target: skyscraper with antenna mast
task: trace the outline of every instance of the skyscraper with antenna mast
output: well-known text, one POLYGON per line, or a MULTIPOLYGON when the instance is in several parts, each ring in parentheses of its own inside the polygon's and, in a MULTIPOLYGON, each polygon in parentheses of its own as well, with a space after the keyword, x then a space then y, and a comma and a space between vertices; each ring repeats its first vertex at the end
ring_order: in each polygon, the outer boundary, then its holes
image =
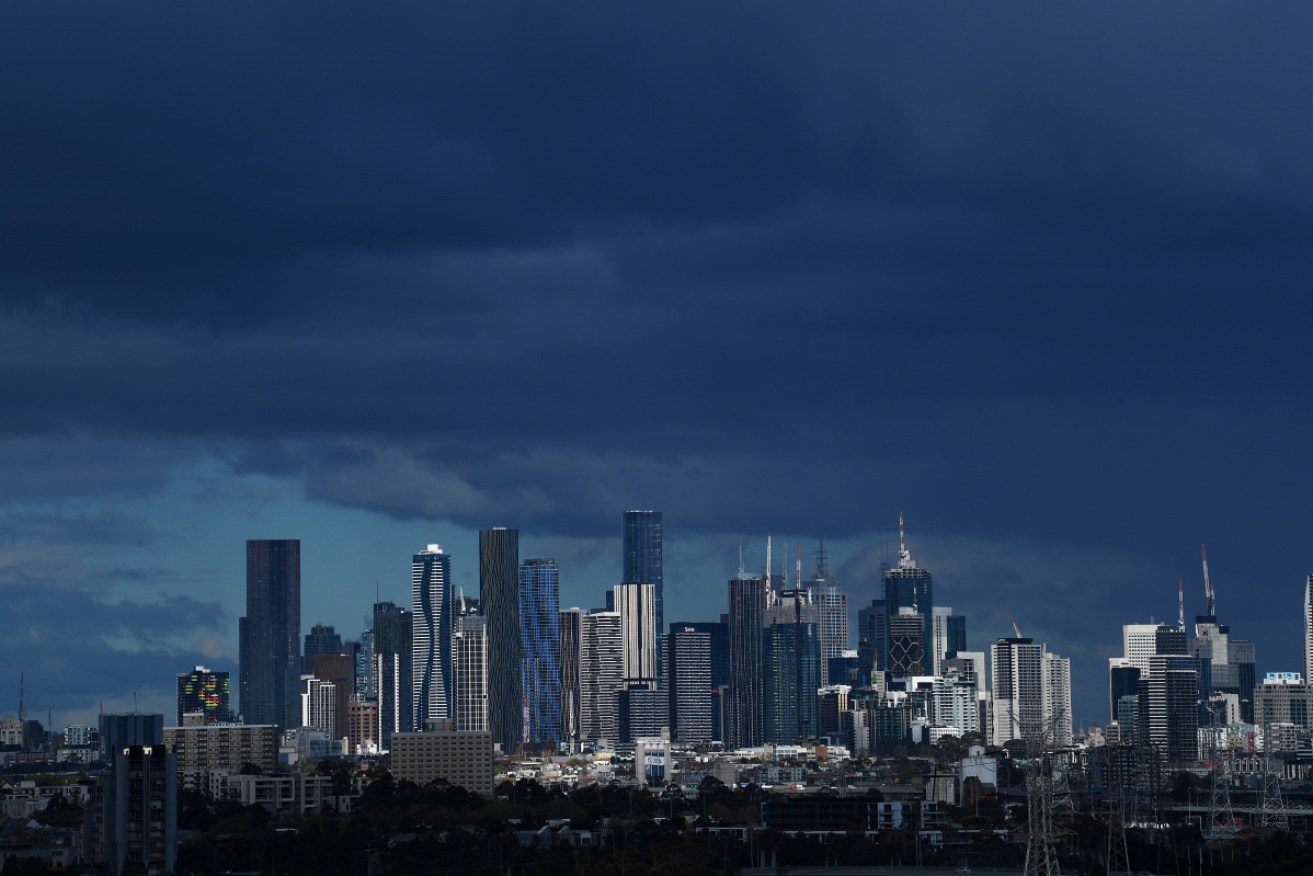
MULTIPOLYGON (((929 571, 919 566, 913 559, 907 544, 904 522, 904 514, 899 512, 899 558, 897 564, 884 570, 883 577, 884 609, 890 622, 903 609, 910 608, 922 617, 925 628, 923 642, 933 641, 932 615, 934 606, 932 577, 929 571)), ((888 640, 886 631, 886 640, 881 644, 880 654, 889 654, 891 644, 888 640)))

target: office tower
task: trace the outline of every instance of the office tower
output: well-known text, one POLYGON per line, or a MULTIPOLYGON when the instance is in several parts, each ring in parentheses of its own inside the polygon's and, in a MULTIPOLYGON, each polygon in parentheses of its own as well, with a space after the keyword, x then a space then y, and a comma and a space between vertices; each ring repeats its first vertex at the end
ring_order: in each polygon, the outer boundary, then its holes
POLYGON ((861 671, 861 665, 855 649, 841 652, 840 656, 831 658, 827 662, 827 676, 832 683, 828 686, 841 685, 852 687, 858 687, 864 684, 861 671))
POLYGON ((695 627, 672 624, 665 641, 666 649, 665 662, 669 705, 668 710, 671 740, 687 744, 702 744, 712 741, 712 647, 710 634, 695 627))
POLYGON ((355 699, 348 704, 346 737, 351 751, 357 754, 375 753, 379 745, 379 713, 377 700, 367 700, 355 699))
POLYGON ((819 611, 806 590, 781 591, 765 612, 763 692, 765 741, 776 743, 790 743, 814 737, 817 732, 817 691, 820 686, 820 664, 819 611))
POLYGON ((106 763, 113 763, 112 757, 115 750, 130 746, 153 746, 163 744, 163 714, 124 713, 123 714, 100 714, 99 719, 99 735, 101 760, 106 763))
POLYGON ((1159 624, 1151 623, 1149 624, 1131 624, 1123 625, 1123 656, 1129 666, 1137 668, 1144 677, 1149 671, 1151 657, 1157 653, 1159 624))
POLYGON ((657 637, 663 635, 665 630, 663 608, 662 512, 635 510, 623 512, 623 584, 648 583, 654 586, 654 624, 657 637))
POLYGON ((450 556, 437 544, 429 544, 426 549, 415 554, 412 559, 412 614, 414 627, 412 659, 412 680, 415 715, 413 727, 422 730, 430 720, 450 718, 452 705, 452 647, 451 638, 455 596, 451 580, 450 556))
POLYGON ((669 628, 681 627, 707 633, 710 641, 710 668, 712 739, 725 741, 725 724, 724 713, 725 695, 728 691, 730 677, 729 658, 729 637, 728 616, 723 613, 718 621, 691 621, 672 623, 669 628))
POLYGON ((526 559, 519 569, 519 609, 521 628, 522 680, 521 684, 524 706, 522 737, 525 743, 554 744, 561 740, 560 709, 559 567, 553 558, 526 559))
POLYGON ((400 608, 390 601, 374 604, 373 639, 374 674, 378 707, 380 746, 386 750, 390 744, 393 732, 413 732, 415 711, 412 696, 413 617, 409 611, 400 608))
POLYGON ((1132 665, 1128 659, 1124 657, 1109 658, 1109 690, 1110 720, 1119 720, 1119 712, 1122 698, 1127 696, 1134 697, 1138 696, 1141 673, 1140 669, 1132 665))
POLYGON ((335 728, 335 738, 339 739, 345 736, 348 724, 347 707, 354 694, 354 657, 347 652, 337 654, 318 654, 313 656, 311 675, 324 681, 332 683, 334 687, 335 707, 334 724, 335 728))
POLYGON ((1273 672, 1266 674, 1262 683, 1256 686, 1255 697, 1255 715, 1257 726, 1266 732, 1268 727, 1278 724, 1294 725, 1304 730, 1309 727, 1310 719, 1313 715, 1313 687, 1307 685, 1299 672, 1273 672))
POLYGON ((943 660, 959 651, 966 650, 965 616, 954 615, 951 607, 942 606, 933 608, 932 624, 933 636, 929 650, 928 667, 933 675, 941 675, 941 665, 943 660))
MULTIPOLYGON (((830 574, 827 555, 822 539, 816 553, 816 568, 812 577, 806 584, 812 603, 816 606, 821 657, 820 676, 822 685, 832 684, 829 674, 829 661, 841 655, 848 647, 849 630, 847 596, 830 574)), ((801 574, 801 554, 799 553, 799 577, 801 574)))
POLYGON ((964 733, 977 731, 979 729, 977 692, 974 684, 961 676, 935 676, 931 683, 929 706, 928 712, 932 724, 936 726, 956 728, 964 733))
POLYGON ((342 642, 341 637, 332 625, 315 624, 305 636, 302 657, 302 674, 313 674, 313 657, 320 654, 338 654, 342 652, 342 642))
POLYGON ((453 700, 453 716, 456 730, 463 732, 487 732, 489 724, 489 694, 487 684, 488 662, 488 643, 486 631, 486 620, 469 601, 461 600, 453 622, 452 642, 453 700))
POLYGON ((580 738, 591 742, 606 741, 613 744, 619 740, 618 694, 622 689, 622 640, 621 617, 618 612, 590 612, 582 618, 581 638, 580 727, 580 738))
POLYGON ((625 687, 656 687, 656 640, 657 632, 655 606, 655 586, 648 583, 625 583, 613 587, 615 609, 621 616, 623 653, 622 660, 625 687))
POLYGON ((176 725, 182 725, 184 714, 203 713, 205 723, 226 722, 231 721, 230 688, 230 674, 226 671, 214 671, 199 665, 189 672, 178 674, 176 678, 177 696, 176 725))
POLYGON ((867 607, 858 610, 858 655, 863 675, 863 683, 869 683, 872 673, 877 667, 882 670, 887 669, 889 657, 887 649, 889 615, 885 601, 877 598, 867 607))
POLYGON ((1073 739, 1073 725, 1071 699, 1070 660, 1044 651, 1043 658, 1043 684, 1044 718, 1046 726, 1051 727, 1051 739, 1054 745, 1065 747, 1071 746, 1073 739))
POLYGON ((494 742, 506 754, 513 753, 522 741, 523 727, 523 706, 520 614, 518 530, 499 527, 479 532, 480 601, 485 619, 488 644, 488 689, 497 693, 489 699, 489 727, 494 742))
POLYGON ((628 746, 636 743, 640 738, 661 736, 668 732, 669 724, 667 692, 652 688, 636 687, 623 690, 617 694, 618 712, 618 734, 620 744, 628 746))
POLYGON ((301 717, 300 726, 326 732, 330 738, 336 738, 338 733, 337 716, 337 688, 332 682, 320 679, 312 675, 306 675, 301 677, 301 717))
MULTIPOLYGON (((883 594, 886 612, 890 625, 902 608, 912 608, 922 617, 924 629, 921 646, 932 641, 933 635, 931 620, 933 616, 933 581, 929 571, 918 566, 912 557, 906 543, 903 526, 903 515, 899 514, 899 529, 900 539, 898 564, 885 570, 883 576, 883 594)), ((880 647, 887 653, 890 649, 890 644, 886 642, 880 647)))
POLYGON ((1197 751, 1199 684, 1199 661, 1196 657, 1170 654, 1151 656, 1148 677, 1142 677, 1140 710, 1143 726, 1139 734, 1158 754, 1172 764, 1187 764, 1197 760, 1197 751))
POLYGON ((239 668, 240 708, 245 722, 255 724, 273 724, 284 728, 295 727, 299 720, 300 638, 300 542, 296 539, 279 540, 247 540, 246 616, 239 619, 239 668))
POLYGON ((586 613, 578 607, 560 611, 559 620, 561 692, 561 725, 562 741, 573 745, 579 741, 581 708, 580 696, 582 679, 581 673, 583 644, 583 619, 586 613))
POLYGON ((921 615, 912 607, 903 607, 897 614, 890 617, 888 633, 889 651, 888 669, 893 678, 899 678, 926 675, 928 669, 925 652, 925 622, 921 615))
POLYGON ((739 574, 728 582, 730 675, 729 696, 725 707, 727 747, 733 749, 760 745, 764 739, 763 712, 764 703, 763 676, 763 634, 765 619, 767 584, 764 578, 750 576, 740 568, 739 574))
POLYGON ((1309 574, 1306 579, 1304 599, 1304 670, 1303 677, 1308 684, 1313 684, 1313 574, 1309 574))
POLYGON ((992 737, 996 745, 1012 739, 1022 739, 1028 733, 1038 733, 1044 730, 1044 713, 1043 646, 1036 644, 1029 638, 1000 638, 991 646, 993 717, 992 737))
MULTIPOLYGON (((376 680, 374 676, 373 641, 374 637, 372 628, 362 630, 356 664, 356 682, 355 686, 357 693, 368 699, 373 699, 377 697, 376 680)), ((372 624, 372 615, 367 623, 372 624)))
POLYGON ((177 774, 175 757, 161 742, 146 745, 136 743, 113 748, 111 773, 102 780, 102 845, 99 857, 110 873, 171 873, 175 870, 177 835, 177 774))
MULTIPOLYGON (((1189 653, 1201 660, 1201 696, 1205 701, 1214 693, 1233 694, 1239 702, 1241 720, 1252 724, 1254 715, 1255 667, 1255 651, 1253 642, 1231 638, 1229 627, 1218 623, 1214 615, 1196 617, 1195 639, 1189 643, 1189 648, 1176 653, 1189 653)), ((1204 709, 1200 718, 1209 719, 1209 713, 1204 709)))

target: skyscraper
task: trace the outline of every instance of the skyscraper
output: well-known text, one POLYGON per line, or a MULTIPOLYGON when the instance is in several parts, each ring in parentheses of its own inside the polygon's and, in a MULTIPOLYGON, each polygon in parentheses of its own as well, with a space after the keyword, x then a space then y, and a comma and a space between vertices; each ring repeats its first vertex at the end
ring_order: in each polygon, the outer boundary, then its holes
POLYGON ((933 636, 929 644, 928 667, 933 675, 941 675, 941 663, 948 656, 960 650, 966 650, 965 616, 954 615, 952 607, 936 606, 933 610, 932 622, 933 636))
MULTIPOLYGON (((912 608, 923 618, 924 632, 922 640, 923 646, 933 640, 932 618, 933 614, 933 596, 932 577, 929 571, 918 566, 907 547, 903 527, 903 517, 901 512, 899 518, 900 535, 899 560, 896 566, 886 569, 883 576, 885 610, 890 621, 899 614, 901 608, 912 608)), ((882 651, 887 653, 891 646, 887 640, 882 647, 882 651)), ((887 664, 881 662, 882 668, 887 664)))
POLYGON ((487 683, 488 665, 488 651, 485 618, 466 600, 462 599, 453 622, 452 642, 453 696, 453 716, 456 730, 462 732, 487 732, 489 719, 489 699, 487 683))
POLYGON ((341 637, 332 625, 315 624, 305 636, 302 658, 302 674, 313 674, 313 659, 316 655, 325 654, 338 654, 342 652, 342 642, 341 637))
POLYGON ((671 622, 670 629, 684 628, 706 633, 709 637, 710 651, 711 727, 711 738, 723 742, 726 738, 724 710, 730 681, 728 617, 725 613, 716 621, 671 622))
POLYGON ((524 700, 523 739, 526 743, 553 744, 561 741, 559 601, 559 568, 554 558, 527 559, 519 568, 519 585, 522 668, 521 683, 524 700))
POLYGON ((415 554, 412 560, 412 612, 413 620, 412 671, 413 701, 416 709, 413 727, 422 731, 430 720, 450 719, 452 704, 452 625, 455 596, 451 581, 450 555, 445 554, 439 544, 429 544, 426 549, 415 554))
POLYGON ((1313 574, 1309 574, 1306 579, 1304 599, 1304 670, 1303 677, 1308 684, 1313 685, 1313 574))
POLYGON ((1043 682, 1044 719, 1047 726, 1051 727, 1052 741, 1055 745, 1062 747, 1071 746, 1073 739, 1073 729, 1070 672, 1070 662, 1068 658, 1064 658, 1046 651, 1043 655, 1043 682))
POLYGON ((623 513, 623 583, 650 583, 654 586, 655 626, 657 636, 664 635, 662 533, 662 512, 649 510, 632 510, 623 513))
POLYGON ((1043 645, 1035 644, 1032 638, 999 638, 991 648, 993 708, 993 743, 999 745, 1011 739, 1022 739, 1026 733, 1042 731, 1044 722, 1044 698, 1043 645))
POLYGON ((817 691, 820 686, 820 659, 819 612, 807 590, 784 590, 769 603, 765 615, 766 622, 763 647, 764 741, 780 744, 813 737, 817 732, 817 691))
POLYGON ((666 666, 669 703, 668 712, 671 740, 687 744, 707 743, 713 739, 712 728, 711 634, 693 626, 673 625, 666 639, 666 666))
POLYGON ((488 690, 496 694, 489 699, 489 728, 494 742, 507 754, 513 753, 522 740, 523 726, 523 696, 521 684, 521 653, 518 530, 498 527, 488 530, 481 530, 479 536, 480 600, 486 623, 488 655, 488 690))
POLYGON ((887 667, 893 677, 898 678, 925 675, 930 671, 926 661, 925 634, 925 625, 923 617, 911 607, 904 607, 896 614, 890 617, 888 634, 889 652, 887 667))
POLYGON ((604 739, 614 745, 619 739, 618 695, 622 688, 622 643, 621 618, 618 612, 593 611, 582 618, 580 737, 593 743, 604 739))
MULTIPOLYGON (((816 568, 812 578, 805 585, 811 596, 811 603, 816 606, 821 659, 820 664, 821 685, 837 683, 829 678, 829 661, 840 656, 848 648, 849 624, 847 596, 829 572, 827 554, 822 540, 816 553, 816 568)), ((799 578, 801 574, 801 554, 799 554, 799 578)))
POLYGON ((763 634, 765 619, 767 584, 764 578, 750 576, 740 568, 739 574, 728 582, 730 675, 729 700, 726 706, 726 744, 731 749, 760 745, 764 739, 763 634))
POLYGON ((190 672, 177 674, 177 725, 182 726, 184 714, 203 712, 205 723, 226 722, 231 721, 230 692, 230 679, 228 671, 214 671, 198 665, 190 672))
POLYGON ((410 732, 414 730, 415 707, 412 698, 413 615, 390 601, 374 604, 373 623, 373 654, 379 725, 379 741, 384 750, 390 746, 392 734, 396 732, 410 732))
POLYGON ((649 583, 624 583, 613 588, 615 610, 621 615, 623 652, 622 659, 624 684, 628 687, 640 686, 654 689, 656 685, 656 670, 657 630, 655 608, 655 586, 649 583))
POLYGON ((560 611, 560 624, 561 724, 562 740, 572 744, 579 741, 580 736, 583 630, 584 611, 577 607, 560 611))
POLYGON ((239 620, 239 686, 240 708, 245 722, 251 724, 274 724, 284 728, 297 727, 300 716, 300 542, 296 539, 278 540, 248 540, 246 544, 247 573, 246 592, 246 615, 239 620))

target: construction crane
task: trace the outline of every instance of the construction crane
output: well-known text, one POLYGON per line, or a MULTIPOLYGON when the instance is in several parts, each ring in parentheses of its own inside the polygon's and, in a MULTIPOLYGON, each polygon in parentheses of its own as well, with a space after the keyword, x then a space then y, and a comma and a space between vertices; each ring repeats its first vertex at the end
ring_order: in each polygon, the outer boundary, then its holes
POLYGON ((1022 634, 1017 623, 1015 619, 1012 619, 1011 624, 1014 631, 1015 635, 1017 639, 1023 638, 1022 634))
POLYGON ((1183 579, 1178 578, 1178 629, 1185 630, 1183 599, 1183 579))
POLYGON ((1206 604, 1206 612, 1209 617, 1215 617, 1215 593, 1209 573, 1208 563, 1206 549, 1206 544, 1201 542, 1201 552, 1206 604))

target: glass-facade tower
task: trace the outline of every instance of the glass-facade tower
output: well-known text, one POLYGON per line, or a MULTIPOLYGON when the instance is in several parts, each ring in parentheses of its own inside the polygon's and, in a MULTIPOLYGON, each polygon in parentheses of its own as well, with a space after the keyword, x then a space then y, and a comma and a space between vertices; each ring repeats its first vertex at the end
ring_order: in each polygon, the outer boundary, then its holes
POLYGON ((523 710, 521 682, 521 655, 518 530, 499 527, 479 532, 480 603, 485 617, 488 654, 489 726, 494 744, 500 745, 504 753, 512 753, 522 740, 523 710))
POLYGON ((657 637, 664 636, 662 538, 662 512, 649 510, 635 510, 623 512, 623 583, 651 583, 655 589, 655 615, 657 637))
POLYGON ((559 568, 554 558, 527 559, 519 568, 519 604, 521 639, 521 684, 523 695, 522 737, 526 743, 553 745, 561 741, 561 697, 559 587, 559 568))
POLYGON ((246 544, 246 615, 239 620, 239 706, 246 724, 273 724, 283 728, 296 727, 300 721, 301 636, 300 631, 300 543, 298 539, 248 540, 246 544))
POLYGON ((426 549, 414 555, 412 561, 412 611, 413 617, 412 680, 415 715, 414 725, 417 730, 425 729, 427 721, 451 718, 453 705, 452 652, 452 623, 455 610, 455 601, 451 578, 450 555, 443 552, 441 545, 429 544, 426 549))

